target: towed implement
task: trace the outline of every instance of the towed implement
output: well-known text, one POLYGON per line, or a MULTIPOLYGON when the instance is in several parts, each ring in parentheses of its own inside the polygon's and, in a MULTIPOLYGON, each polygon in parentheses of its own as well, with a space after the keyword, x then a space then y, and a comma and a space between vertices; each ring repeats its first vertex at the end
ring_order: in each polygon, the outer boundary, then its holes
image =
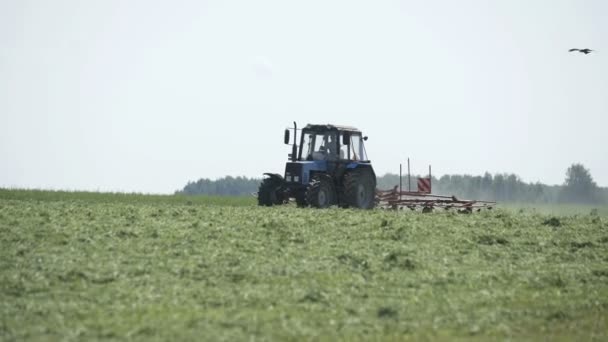
POLYGON ((433 194, 416 191, 417 192, 407 191, 400 191, 396 185, 392 190, 376 190, 376 204, 380 207, 386 209, 400 209, 407 208, 413 210, 421 209, 423 213, 430 212, 437 208, 446 209, 444 210, 454 209, 461 213, 470 213, 484 209, 492 209, 496 204, 496 202, 486 201, 458 199, 454 196, 433 195, 433 194))
POLYGON ((401 165, 400 164, 399 185, 390 190, 376 190, 376 204, 383 209, 401 209, 408 208, 412 210, 420 209, 424 212, 430 212, 437 208, 441 208, 447 210, 454 209, 461 213, 470 213, 484 209, 492 209, 497 202, 487 201, 459 199, 455 195, 450 196, 438 195, 432 194, 432 184, 431 167, 429 164, 429 173, 427 177, 419 177, 417 180, 417 190, 412 192, 410 181, 410 164, 408 159, 408 173, 407 177, 408 181, 408 190, 403 192, 402 187, 401 165))

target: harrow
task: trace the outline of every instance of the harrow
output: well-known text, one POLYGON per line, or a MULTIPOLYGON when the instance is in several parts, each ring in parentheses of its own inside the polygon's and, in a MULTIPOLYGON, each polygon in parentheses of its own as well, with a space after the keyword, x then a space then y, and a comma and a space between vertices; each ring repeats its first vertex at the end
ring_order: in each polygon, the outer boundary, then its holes
MULTIPOLYGON (((375 203, 377 207, 384 209, 392 209, 394 210, 407 208, 413 210, 421 209, 422 213, 431 212, 436 208, 447 210, 452 209, 456 210, 461 213, 470 213, 484 209, 491 210, 497 203, 492 201, 468 200, 459 199, 454 196, 435 195, 431 193, 432 187, 431 167, 429 165, 429 173, 428 177, 420 177, 417 181, 417 191, 402 191, 401 166, 400 164, 400 184, 389 190, 380 190, 376 189, 375 203)), ((408 184, 410 179, 409 170, 409 158, 408 161, 408 184)))
POLYGON ((459 199, 454 196, 435 195, 418 191, 400 191, 396 185, 392 190, 376 190, 376 206, 385 209, 400 209, 407 208, 413 210, 421 209, 423 213, 430 212, 437 207, 445 210, 454 209, 462 213, 470 213, 484 209, 492 209, 497 202, 473 200, 467 200, 459 199))

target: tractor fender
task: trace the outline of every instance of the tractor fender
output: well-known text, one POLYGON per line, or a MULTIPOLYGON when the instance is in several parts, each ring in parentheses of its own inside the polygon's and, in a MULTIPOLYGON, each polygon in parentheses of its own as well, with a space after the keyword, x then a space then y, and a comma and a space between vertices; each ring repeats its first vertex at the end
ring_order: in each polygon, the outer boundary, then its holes
POLYGON ((284 183, 284 179, 280 174, 272 173, 264 173, 263 175, 267 176, 272 179, 279 181, 282 183, 284 183))
POLYGON ((351 162, 346 165, 346 169, 365 168, 372 168, 371 164, 370 163, 352 162, 351 162))
POLYGON ((313 177, 318 177, 323 178, 327 180, 332 183, 333 183, 333 181, 332 177, 328 173, 322 172, 314 172, 310 174, 310 179, 311 181, 313 177))
POLYGON ((351 162, 346 165, 346 169, 349 170, 360 168, 362 168, 369 169, 375 177, 376 177, 375 173, 371 164, 367 163, 351 162))

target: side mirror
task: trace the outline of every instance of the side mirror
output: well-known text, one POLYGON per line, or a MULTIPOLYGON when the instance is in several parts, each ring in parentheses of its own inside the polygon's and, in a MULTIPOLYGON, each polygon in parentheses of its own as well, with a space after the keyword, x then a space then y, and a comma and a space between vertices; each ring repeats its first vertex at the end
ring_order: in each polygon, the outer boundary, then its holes
POLYGON ((287 128, 284 133, 284 142, 285 144, 289 144, 290 138, 290 132, 287 128))
POLYGON ((350 134, 346 133, 343 133, 342 138, 342 145, 346 145, 350 144, 350 134))
POLYGON ((363 138, 364 141, 367 141, 368 139, 367 135, 366 137, 365 135, 363 138))

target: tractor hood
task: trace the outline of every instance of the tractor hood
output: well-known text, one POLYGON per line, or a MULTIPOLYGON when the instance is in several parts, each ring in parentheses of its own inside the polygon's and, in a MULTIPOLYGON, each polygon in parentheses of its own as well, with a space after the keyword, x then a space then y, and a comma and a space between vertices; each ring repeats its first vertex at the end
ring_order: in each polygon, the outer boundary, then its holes
POLYGON ((285 170, 285 182, 291 183, 308 184, 310 180, 309 177, 311 171, 318 171, 327 172, 327 161, 297 161, 295 162, 287 162, 285 170))

